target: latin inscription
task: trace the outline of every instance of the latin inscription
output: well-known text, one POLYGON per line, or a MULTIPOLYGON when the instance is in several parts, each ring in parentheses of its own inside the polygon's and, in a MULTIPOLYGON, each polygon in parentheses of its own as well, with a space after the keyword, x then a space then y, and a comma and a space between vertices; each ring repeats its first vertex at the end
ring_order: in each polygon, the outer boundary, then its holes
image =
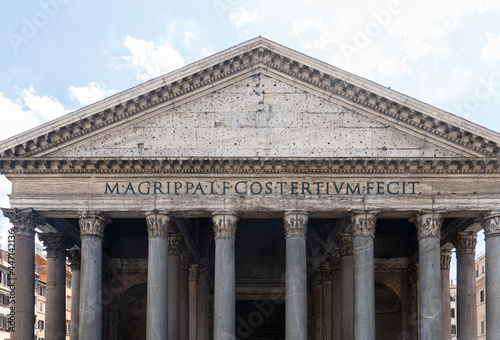
POLYGON ((402 181, 384 182, 292 182, 271 181, 267 182, 251 181, 223 182, 213 181, 208 182, 172 181, 144 181, 140 182, 105 182, 104 194, 109 195, 314 195, 318 196, 323 195, 419 195, 419 182, 406 182, 402 181))

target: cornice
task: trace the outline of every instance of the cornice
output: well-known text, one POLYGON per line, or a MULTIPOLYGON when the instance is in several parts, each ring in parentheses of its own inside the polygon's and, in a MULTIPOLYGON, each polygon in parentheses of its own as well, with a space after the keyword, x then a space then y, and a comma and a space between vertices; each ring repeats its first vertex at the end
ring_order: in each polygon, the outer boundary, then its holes
POLYGON ((56 174, 165 174, 188 173, 198 174, 209 173, 279 174, 284 173, 327 174, 400 174, 437 175, 445 174, 456 175, 479 174, 500 174, 500 158, 347 158, 251 158, 237 157, 225 158, 217 157, 161 158, 157 157, 145 158, 53 158, 47 157, 41 158, 9 157, 0 159, 0 173, 7 175, 21 174, 25 175, 56 174))
POLYGON ((359 106, 427 136, 431 135, 464 150, 487 157, 499 157, 500 146, 493 139, 497 136, 493 132, 450 114, 348 73, 282 46, 262 38, 258 38, 183 68, 168 75, 154 80, 103 101, 92 107, 97 113, 75 111, 75 116, 58 120, 59 124, 49 124, 43 128, 44 133, 38 136, 32 129, 27 136, 28 140, 22 140, 22 135, 14 137, 0 144, 1 157, 25 157, 47 152, 67 143, 145 112, 161 105, 172 104, 182 98, 205 89, 211 89, 224 79, 246 72, 264 72, 270 70, 324 94, 359 106))

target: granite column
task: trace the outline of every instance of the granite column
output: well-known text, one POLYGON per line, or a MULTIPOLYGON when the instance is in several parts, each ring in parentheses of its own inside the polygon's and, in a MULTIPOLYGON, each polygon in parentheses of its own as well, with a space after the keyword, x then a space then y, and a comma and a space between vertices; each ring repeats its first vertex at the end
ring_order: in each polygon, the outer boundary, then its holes
POLYGON ((417 234, 419 246, 419 333, 421 339, 443 339, 441 279, 440 250, 440 239, 442 222, 445 211, 429 210, 425 210, 418 213, 414 219, 417 229, 417 234))
POLYGON ((458 340, 472 340, 477 339, 477 317, 475 275, 475 248, 477 240, 477 233, 472 231, 470 232, 459 232, 454 242, 457 256, 457 335, 458 340))
POLYGON ((234 256, 235 236, 238 218, 236 212, 232 211, 216 211, 212 216, 215 238, 215 257, 214 288, 214 339, 221 340, 234 340, 236 335, 236 313, 235 290, 235 260, 234 256))
POLYGON ((182 244, 183 236, 178 233, 170 233, 168 236, 168 339, 180 339, 180 261, 180 249, 182 244))
POLYGON ((198 294, 197 290, 198 282, 198 264, 192 264, 189 270, 189 340, 197 340, 198 333, 197 329, 198 321, 198 294))
POLYGON ((286 239, 286 291, 285 314, 285 332, 287 340, 307 340, 307 296, 306 235, 307 231, 308 215, 306 211, 298 210, 293 211, 289 211, 284 214, 284 224, 286 239))
POLYGON ((500 210, 493 211, 484 216, 482 223, 484 229, 485 235, 486 271, 486 336, 487 340, 491 340, 496 339, 500 333, 500 260, 500 210))
POLYGON ((68 250, 68 256, 70 261, 70 265, 72 273, 72 284, 71 288, 72 292, 71 303, 71 313, 70 336, 70 340, 78 340, 79 326, 79 316, 80 294, 80 280, 81 258, 81 253, 80 248, 75 246, 68 250))
POLYGON ((14 239, 14 249, 8 248, 13 252, 14 260, 14 269, 10 284, 15 285, 15 300, 13 306, 15 309, 15 324, 9 323, 7 326, 15 331, 10 333, 10 339, 15 340, 20 340, 33 339, 35 319, 35 297, 34 293, 35 281, 34 271, 35 247, 35 229, 38 225, 43 223, 38 213, 32 209, 15 209, 2 209, 4 216, 8 218, 13 225, 9 232, 9 240, 14 239))
POLYGON ((354 284, 353 259, 353 244, 352 235, 349 233, 339 233, 338 242, 340 247, 341 261, 340 259, 341 271, 341 320, 340 318, 341 326, 341 340, 353 340, 354 338, 353 334, 354 326, 354 294, 353 290, 354 284))
POLYGON ((180 340, 189 340, 189 281, 189 277, 190 259, 188 253, 181 254, 180 269, 180 340))
POLYGON ((332 339, 332 282, 331 267, 329 261, 320 266, 320 268, 323 284, 322 283, 323 293, 323 312, 322 310, 323 320, 322 324, 323 326, 323 339, 327 340, 332 339))
POLYGON ((341 282, 340 259, 340 253, 341 252, 337 251, 332 254, 330 258, 330 262, 332 273, 332 319, 331 323, 332 323, 331 339, 336 340, 340 340, 340 333, 341 325, 340 321, 341 317, 341 282))
POLYGON ((66 337, 66 276, 66 258, 64 241, 64 237, 63 233, 57 232, 43 233, 38 235, 40 240, 44 245, 47 255, 46 295, 45 338, 57 340, 64 340, 66 337))
POLYGON ((81 261, 80 294, 80 318, 79 339, 85 339, 100 340, 102 336, 102 246, 105 226, 111 221, 101 211, 84 211, 79 213, 79 219, 81 243, 81 261))
POLYGON ((168 336, 168 321, 169 317, 167 308, 168 304, 168 261, 167 257, 168 251, 168 242, 167 238, 168 232, 168 226, 170 222, 170 212, 162 210, 155 210, 146 212, 146 219, 148 230, 148 262, 147 301, 146 340, 166 340, 168 336))
POLYGON ((354 211, 351 220, 353 231, 353 253, 354 275, 354 339, 375 340, 375 293, 374 270, 374 243, 376 216, 379 212, 373 211, 354 211))
POLYGON ((442 309, 443 331, 443 340, 447 340, 451 339, 451 318, 450 295, 450 272, 451 250, 447 249, 442 249, 440 254, 441 258, 441 279, 442 301, 442 309))

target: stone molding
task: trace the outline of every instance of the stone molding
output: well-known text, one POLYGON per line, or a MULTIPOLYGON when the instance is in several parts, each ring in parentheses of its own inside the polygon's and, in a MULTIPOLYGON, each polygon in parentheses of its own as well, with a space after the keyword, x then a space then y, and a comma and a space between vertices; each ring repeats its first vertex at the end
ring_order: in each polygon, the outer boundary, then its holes
POLYGON ((63 232, 49 232, 47 233, 39 233, 38 236, 39 239, 43 244, 47 253, 47 257, 51 258, 52 257, 57 257, 58 253, 64 252, 65 248, 65 238, 63 232))
POLYGON ((450 268, 451 258, 452 254, 451 250, 447 249, 441 249, 440 256, 441 266, 441 270, 449 270, 450 268))
POLYGON ((417 235, 418 239, 429 237, 441 237, 441 227, 444 215, 448 212, 445 210, 423 210, 418 212, 416 216, 411 219, 415 224, 417 229, 417 235))
POLYGON ((145 213, 148 230, 148 238, 155 237, 168 237, 168 227, 170 223, 171 219, 170 212, 165 210, 152 210, 145 213))
POLYGON ((475 254, 475 249, 477 242, 477 233, 472 231, 468 232, 459 232, 456 237, 452 244, 456 247, 456 252, 462 254, 475 254))
POLYGON ((182 246, 183 240, 184 238, 182 234, 178 233, 170 233, 168 236, 168 255, 179 255, 182 246))
POLYGON ((337 271, 341 270, 340 259, 340 250, 338 251, 336 251, 331 254, 329 259, 330 261, 330 266, 332 271, 337 271))
POLYGON ((38 212, 30 208, 22 209, 14 208, 12 209, 2 208, 2 211, 5 217, 9 218, 10 222, 13 224, 13 228, 14 234, 19 235, 25 236, 34 237, 36 227, 45 223, 44 219, 40 217, 38 212))
POLYGON ((73 272, 74 271, 79 271, 81 268, 81 249, 75 246, 72 248, 67 250, 68 258, 70 262, 70 266, 73 272))
POLYGON ((80 235, 82 238, 92 236, 102 238, 104 238, 104 234, 105 226, 111 222, 107 215, 101 211, 83 211, 79 213, 79 217, 80 235))
POLYGON ((223 237, 227 237, 234 238, 237 229, 237 225, 238 219, 237 212, 233 211, 217 211, 213 213, 212 218, 213 226, 214 230, 215 238, 223 237))
POLYGON ((348 256, 352 256, 353 254, 353 235, 350 233, 338 233, 337 237, 336 238, 336 243, 339 245, 340 249, 340 253, 341 257, 348 256))
POLYGON ((215 65, 207 65, 191 74, 184 74, 177 79, 159 83, 157 88, 148 88, 147 92, 130 96, 122 103, 110 102, 109 107, 100 109, 97 113, 83 115, 82 119, 64 123, 38 136, 14 145, 5 150, 0 150, 2 157, 17 156, 29 156, 49 151, 63 144, 138 115, 161 105, 165 106, 193 93, 199 93, 212 88, 225 79, 242 74, 274 73, 308 87, 313 91, 346 101, 369 110, 387 119, 393 120, 408 128, 419 130, 426 135, 430 135, 462 148, 488 156, 497 157, 499 148, 496 142, 480 136, 474 131, 467 131, 457 122, 451 123, 443 121, 430 114, 431 110, 400 96, 393 99, 388 98, 392 93, 368 86, 361 87, 361 83, 351 80, 348 73, 342 73, 328 65, 307 65, 312 59, 303 58, 294 52, 269 41, 261 41, 233 51, 234 55, 224 54, 225 60, 214 60, 215 65))
POLYGON ((264 174, 289 173, 344 174, 441 174, 459 175, 466 174, 500 174, 500 158, 365 158, 361 161, 357 158, 301 158, 267 157, 257 158, 233 157, 229 158, 213 157, 154 157, 138 158, 116 157, 94 158, 43 158, 8 157, 0 159, 0 173, 9 174, 120 174, 128 173, 133 174, 216 173, 251 173, 264 174))
POLYGON ((485 236, 487 237, 500 234, 500 210, 498 211, 493 211, 489 213, 484 216, 481 224, 485 232, 485 236))
POLYGON ((380 212, 379 210, 368 210, 358 211, 356 210, 352 212, 351 219, 351 223, 353 231, 353 237, 360 236, 370 236, 374 238, 376 224, 377 216, 380 212))

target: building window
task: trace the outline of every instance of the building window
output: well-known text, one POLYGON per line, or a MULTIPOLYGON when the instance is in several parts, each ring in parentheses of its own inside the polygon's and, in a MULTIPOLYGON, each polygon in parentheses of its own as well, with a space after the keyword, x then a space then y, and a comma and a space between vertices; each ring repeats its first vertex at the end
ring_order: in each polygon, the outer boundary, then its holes
POLYGON ((43 303, 41 300, 39 303, 39 312, 43 313, 43 303))
POLYGON ((451 310, 451 318, 455 318, 455 310, 453 307, 451 310))
POLYGON ((481 268, 481 273, 484 274, 485 272, 485 267, 483 264, 481 268))
POLYGON ((72 288, 72 281, 69 279, 67 279, 67 286, 68 288, 72 288))
POLYGON ((485 322, 483 321, 481 321, 481 334, 485 334, 485 322))
POLYGON ((37 327, 39 330, 43 330, 44 328, 44 321, 42 320, 38 320, 38 324, 37 327))
POLYGON ((0 315, 0 329, 5 329, 7 325, 7 319, 4 315, 0 315))
POLYGON ((0 305, 6 306, 10 303, 8 301, 8 296, 4 294, 0 294, 0 305))
POLYGON ((69 296, 67 296, 66 307, 67 310, 71 310, 71 297, 69 296))
POLYGON ((476 268, 475 273, 476 279, 478 276, 478 271, 476 268))
POLYGON ((485 301, 484 298, 484 290, 481 290, 480 293, 480 302, 484 302, 485 301))
POLYGON ((456 335, 457 333, 457 327, 456 325, 452 325, 451 327, 451 331, 452 335, 456 335))
POLYGON ((70 335, 70 324, 68 320, 67 319, 66 328, 66 335, 70 335))
POLYGON ((45 287, 40 285, 39 288, 39 292, 38 292, 40 296, 45 296, 45 287))

